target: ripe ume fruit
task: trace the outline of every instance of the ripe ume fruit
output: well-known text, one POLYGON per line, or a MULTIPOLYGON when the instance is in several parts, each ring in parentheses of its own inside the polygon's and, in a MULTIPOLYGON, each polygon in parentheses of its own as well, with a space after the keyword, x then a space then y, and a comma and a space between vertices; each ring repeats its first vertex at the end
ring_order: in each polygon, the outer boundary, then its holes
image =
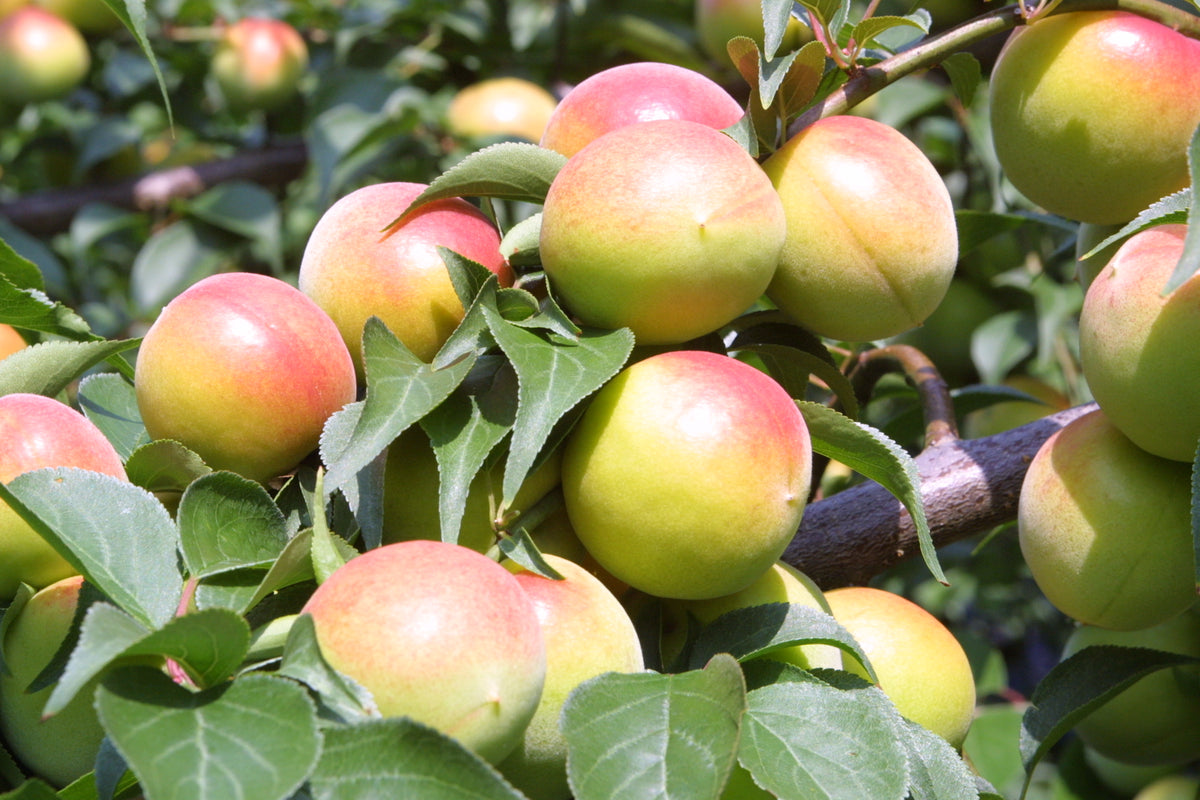
POLYGON ((1126 240, 1089 286, 1079 318, 1080 362, 1092 394, 1111 421, 1138 446, 1161 457, 1192 463, 1200 436, 1200 294, 1200 276, 1193 276, 1165 297, 1161 294, 1182 254, 1187 225, 1161 225, 1138 233, 1126 240))
POLYGON ((546 674, 546 650, 536 608, 513 574, 490 558, 462 546, 436 541, 416 540, 374 548, 342 565, 318 587, 301 611, 311 614, 320 651, 329 664, 369 690, 383 716, 406 716, 440 730, 495 764, 517 746, 539 703, 546 674))
POLYGON ((1191 480, 1189 465, 1163 459, 1141 450, 1114 426, 1103 411, 1097 410, 1077 418, 1047 438, 1029 465, 1017 502, 1020 549, 1037 584, 1053 606, 1078 621, 1106 628, 1129 631, 1158 624, 1187 608, 1195 599, 1190 508, 1191 480))
POLYGON ((655 62, 637 62, 608 68, 592 75, 579 83, 560 101, 548 122, 540 145, 569 157, 603 134, 634 123, 671 119, 693 121, 715 129, 727 128, 738 122, 744 113, 739 103, 721 86, 703 74, 680 66, 655 62))
POLYGON ((668 351, 630 365, 597 392, 566 441, 561 472, 567 514, 579 539, 604 570, 637 589, 656 597, 687 599, 713 598, 738 592, 757 580, 779 558, 798 527, 810 487, 812 450, 807 426, 794 401, 773 378, 729 356, 703 351, 668 351))
POLYGON ((495 225, 473 206, 461 199, 445 199, 426 204, 405 217, 399 224, 391 224, 426 187, 423 183, 388 182, 364 186, 342 197, 323 213, 310 235, 300 264, 298 286, 332 317, 354 359, 360 379, 364 376, 361 349, 364 324, 375 315, 419 358, 429 362, 466 313, 454 289, 438 247, 445 247, 496 272, 502 286, 512 285, 513 272, 499 251, 500 235, 495 225))
MULTIPOLYGON (((902 715, 941 736, 956 748, 961 747, 973 719, 976 698, 975 683, 970 663, 960 643, 939 620, 919 605, 897 594, 869 587, 847 587, 827 591, 825 595, 834 617, 857 641, 877 674, 880 688, 892 701, 902 715)), ((849 670, 866 677, 865 671, 848 655, 845 660, 849 670)))
POLYGON ((958 239, 952 199, 938 172, 920 149, 897 130, 865 117, 834 116, 819 121, 798 133, 764 162, 763 167, 780 194, 787 220, 787 234, 777 271, 767 291, 768 298, 799 323, 819 335, 847 341, 870 341, 900 334, 924 322, 940 304, 950 285, 958 258, 958 239))
POLYGON ((572 157, 554 179, 545 200, 539 251, 551 288, 584 325, 608 328, 629 327, 639 344, 676 344, 710 333, 745 311, 762 295, 774 274, 786 233, 783 205, 762 168, 728 136, 699 123, 681 120, 661 120, 622 127, 596 140, 572 157))
POLYGON ((92 704, 92 697, 99 679, 93 679, 58 713, 43 720, 42 710, 52 691, 52 685, 31 694, 26 689, 50 662, 67 636, 75 613, 83 578, 77 575, 62 579, 38 591, 19 612, 7 629, 0 645, 8 672, 0 671, 0 739, 34 774, 59 787, 67 785, 92 770, 104 733, 92 704))
POLYGON ((233 272, 214 275, 197 282, 168 303, 146 333, 137 358, 135 384, 138 406, 150 437, 177 440, 197 453, 211 468, 233 470, 252 480, 265 481, 291 468, 317 447, 325 420, 356 397, 354 365, 333 321, 303 293, 280 279, 258 274, 233 272))
POLYGON ((543 87, 525 79, 514 77, 497 77, 483 80, 466 86, 455 95, 447 110, 446 122, 451 132, 460 137, 516 136, 534 143, 540 141, 550 117, 557 105, 557 99, 543 87))
POLYGON ((1047 16, 1013 32, 998 57, 990 79, 990 118, 996 155, 1007 177, 1028 199, 1052 213, 1078 221, 1099 224, 1123 224, 1157 200, 1188 185, 1187 146, 1200 120, 1200 42, 1156 21, 1123 10, 1081 11, 1047 16))
POLYGON ((10 325, 4 324, 0 324, 0 359, 5 357, 25 348, 27 343, 21 334, 14 328, 10 325))
POLYGON ((89 69, 91 60, 87 44, 78 30, 59 16, 37 6, 28 5, 18 8, 0 19, 0 99, 19 104, 55 99, 64 95, 80 83, 89 69))
POLYGON ((300 79, 308 67, 308 50, 304 40, 296 29, 282 20, 258 17, 245 17, 225 28, 214 53, 211 68, 213 76, 225 100, 232 109, 240 111, 252 109, 275 110, 295 97, 300 79))
MULTIPOLYGON (((120 456, 102 432, 80 412, 53 398, 32 394, 15 393, 0 397, 0 482, 7 484, 20 474, 44 467, 76 467, 106 474, 124 480, 126 476, 120 456)), ((39 589, 75 573, 75 569, 7 504, 0 500, 0 603, 13 597, 21 581, 39 589)))

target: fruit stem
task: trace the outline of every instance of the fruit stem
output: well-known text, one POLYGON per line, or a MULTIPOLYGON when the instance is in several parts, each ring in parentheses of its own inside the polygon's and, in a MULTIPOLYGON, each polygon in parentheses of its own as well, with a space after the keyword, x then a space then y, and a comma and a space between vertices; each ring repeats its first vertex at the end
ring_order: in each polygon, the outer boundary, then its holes
POLYGON ((894 344, 883 347, 868 349, 861 354, 851 377, 864 403, 870 393, 871 388, 885 373, 900 370, 917 390, 921 401, 925 426, 924 448, 929 448, 958 438, 958 434, 953 402, 947 384, 931 360, 920 350, 910 345, 894 344))

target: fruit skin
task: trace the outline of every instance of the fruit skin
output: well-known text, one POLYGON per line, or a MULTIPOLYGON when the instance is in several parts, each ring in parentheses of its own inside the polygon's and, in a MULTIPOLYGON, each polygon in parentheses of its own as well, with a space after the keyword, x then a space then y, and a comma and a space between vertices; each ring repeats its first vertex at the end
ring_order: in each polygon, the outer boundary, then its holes
POLYGON ((14 328, 10 325, 4 324, 0 324, 0 360, 26 347, 27 343, 21 334, 14 328))
POLYGON ((455 136, 474 138, 497 136, 515 136, 534 143, 539 142, 558 101, 552 94, 541 86, 525 79, 514 77, 499 77, 484 80, 468 85, 456 93, 447 110, 447 125, 455 136))
POLYGON ((1200 779, 1189 775, 1177 774, 1161 778, 1143 788, 1138 794, 1134 796, 1132 800, 1195 800, 1200 794, 1200 779))
MULTIPOLYGON (((694 11, 694 26, 702 49, 713 59, 724 66, 732 67, 733 63, 728 55, 727 44, 730 39, 741 36, 753 39, 761 50, 764 45, 764 25, 760 0, 696 0, 694 11)), ((812 31, 795 16, 790 16, 778 53, 785 54, 797 49, 805 43, 813 39, 812 31)))
POLYGON ((1033 202, 1048 211, 1076 221, 1100 224, 1122 224, 1162 197, 1188 185, 1186 149, 1200 118, 1200 43, 1158 22, 1127 12, 1105 10, 1055 14, 1013 32, 998 56, 989 84, 991 124, 997 159, 1011 183, 1033 202))
POLYGON ((680 66, 655 62, 637 62, 603 69, 583 80, 564 96, 549 119, 540 145, 570 157, 603 134, 634 123, 669 119, 688 120, 716 129, 727 128, 739 121, 744 113, 742 107, 725 89, 705 75, 680 66))
POLYGON ((330 665, 370 690, 383 717, 408 716, 452 736, 487 760, 496 764, 517 746, 539 703, 547 670, 546 649, 535 605, 511 572, 486 556, 462 546, 437 541, 419 540, 377 547, 345 563, 320 585, 301 610, 312 615, 318 646, 330 665))
POLYGON ((894 338, 893 342, 912 345, 929 357, 949 386, 965 386, 978 380, 978 375, 971 352, 971 341, 974 330, 1004 309, 988 292, 966 278, 954 278, 950 282, 941 302, 922 324, 894 338))
MULTIPOLYGON (((384 543, 416 539, 441 539, 441 528, 438 493, 440 480, 435 453, 427 435, 418 425, 404 430, 388 449, 385 467, 382 534, 384 543)), ((502 462, 476 476, 470 486, 458 539, 459 544, 484 553, 497 543, 494 522, 501 509, 504 466, 502 462)), ((519 489, 512 506, 504 512, 520 513, 526 511, 560 484, 561 451, 556 451, 534 469, 519 489)))
MULTIPOLYGON (((1200 757, 1200 665, 1163 668, 1147 675, 1094 711, 1076 725, 1075 731, 1086 745, 1103 755, 1132 764, 1182 764, 1200 757)), ((1133 631, 1113 631, 1083 624, 1071 632, 1064 646, 1064 659, 1088 646, 1101 644, 1151 648, 1200 658, 1200 614, 1193 608, 1157 625, 1133 631)))
POLYGON ((273 110, 280 108, 295 96, 301 78, 308 68, 308 50, 304 40, 293 26, 281 20, 259 17, 245 17, 230 24, 223 32, 212 58, 211 73, 230 108, 239 111, 254 109, 273 110))
POLYGON ((1192 463, 1200 437, 1200 352, 1195 345, 1200 339, 1200 277, 1194 276, 1166 297, 1160 295, 1183 251, 1187 225, 1163 225, 1143 231, 1126 240, 1088 289, 1079 318, 1080 361, 1091 392, 1112 422, 1140 447, 1161 457, 1192 463))
MULTIPOLYGON (((0 397, 0 466, 0 482, 7 484, 18 475, 43 467, 76 467, 106 474, 123 480, 127 479, 119 454, 97 427, 80 412, 55 399, 35 394, 16 393, 0 397)), ((22 581, 37 589, 74 574, 76 570, 4 502, 0 500, 0 594, 0 601, 5 601, 13 596, 22 581)))
MULTIPOLYGON (((746 588, 729 595, 705 600, 681 601, 663 601, 662 643, 664 664, 671 664, 684 644, 689 614, 702 624, 710 623, 723 614, 739 609, 774 603, 788 603, 810 607, 828 613, 832 613, 823 593, 813 580, 791 565, 779 560, 746 588)), ((843 662, 840 649, 824 645, 795 645, 772 653, 764 657, 796 665, 803 669, 823 668, 840 669, 843 662)))
POLYGON ((252 480, 265 481, 288 470, 316 448, 326 419, 357 396, 353 364, 334 322, 303 293, 280 279, 252 273, 235 272, 215 274, 192 285, 165 306, 144 337, 137 359, 135 385, 138 406, 149 435, 155 439, 174 439, 197 452, 211 468, 233 470, 252 480))
POLYGON ((1019 496, 1017 518, 1021 551, 1039 588, 1056 608, 1080 622, 1117 630, 1133 630, 1158 624, 1187 608, 1194 599, 1190 510, 1190 467, 1145 453, 1122 435, 1098 409, 1075 419, 1046 440, 1029 465, 1019 496))
POLYGON ((40 7, 28 5, 19 8, 0 19, 0 73, 6 77, 0 82, 0 100, 21 104, 59 98, 67 94, 83 80, 90 66, 91 58, 86 42, 78 30, 66 20, 40 7))
POLYGON ((540 239, 540 255, 552 289, 585 325, 609 328, 630 327, 639 345, 676 344, 710 333, 731 321, 758 300, 773 276, 786 233, 783 204, 758 164, 729 137, 700 123, 681 120, 661 120, 626 126, 601 137, 572 157, 554 179, 545 200, 540 239))
POLYGON ((39 590, 20 611, 5 633, 3 641, 3 655, 10 674, 0 671, 0 738, 28 769, 57 787, 64 786, 92 770, 104 733, 92 704, 92 697, 100 679, 96 677, 80 688, 79 692, 58 714, 42 720, 42 709, 53 689, 52 685, 31 694, 25 690, 49 663, 68 634, 76 609, 83 577, 76 575, 64 578, 39 590))
POLYGON ((625 368, 595 395, 564 445, 562 480, 566 511, 580 541, 603 568, 634 588, 661 598, 700 599, 732 594, 750 585, 778 560, 797 528, 804 509, 811 477, 812 449, 807 427, 793 399, 771 377, 731 357, 704 351, 679 350, 652 356, 625 368))
POLYGON ((429 362, 466 313, 452 286, 447 269, 436 247, 443 246, 483 265, 498 276, 501 286, 512 285, 513 272, 499 252, 500 235, 494 224, 475 207, 460 199, 439 200, 422 206, 399 224, 388 227, 427 186, 419 183, 389 182, 365 186, 345 195, 324 212, 311 233, 302 257, 297 285, 334 319, 353 357, 359 377, 363 378, 361 348, 363 328, 369 316, 377 316, 417 357, 429 362))
POLYGON ((787 217, 787 234, 778 269, 766 293, 777 306, 816 334, 846 341, 869 341, 898 335, 924 322, 941 303, 953 276, 958 256, 957 230, 951 197, 935 168, 920 149, 895 129, 866 117, 836 116, 823 119, 799 132, 764 162, 763 167, 778 191, 787 217))
MULTIPOLYGON (((973 673, 965 651, 951 632, 935 617, 919 605, 897 594, 869 587, 845 587, 824 593, 834 617, 855 638, 876 672, 880 687, 904 716, 944 738, 956 749, 961 747, 973 719, 976 697, 973 673)), ((865 678, 865 670, 847 655, 845 668, 865 678)))
POLYGON ((553 580, 529 571, 512 562, 505 562, 534 604, 546 644, 547 664, 545 686, 537 709, 517 749, 498 765, 501 773, 531 800, 568 800, 571 796, 566 774, 567 744, 558 726, 561 710, 570 692, 584 681, 607 672, 634 673, 644 668, 640 642, 631 619, 616 597, 594 576, 580 565, 554 555, 545 555, 546 560, 565 580, 553 580))
POLYGON ((122 27, 121 19, 101 0, 33 0, 37 5, 61 17, 86 34, 100 35, 110 33, 122 27))

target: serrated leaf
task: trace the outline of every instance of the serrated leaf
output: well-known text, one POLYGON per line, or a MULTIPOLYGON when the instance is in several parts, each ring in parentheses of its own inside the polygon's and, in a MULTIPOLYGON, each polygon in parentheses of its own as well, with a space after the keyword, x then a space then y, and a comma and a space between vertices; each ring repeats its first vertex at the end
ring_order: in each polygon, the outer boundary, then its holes
POLYGON ((0 394, 23 392, 55 396, 97 364, 115 355, 136 347, 141 340, 59 341, 41 342, 24 348, 0 360, 0 394))
POLYGON ((165 492, 182 493, 193 480, 213 472, 198 455, 181 443, 173 440, 158 439, 139 446, 129 457, 125 465, 127 475, 134 484, 153 492, 165 492))
POLYGON ((1093 645, 1082 649, 1054 666, 1037 685, 1023 716, 1019 747, 1027 775, 1022 798, 1027 790, 1035 767, 1059 739, 1090 713, 1142 677, 1163 668, 1198 663, 1198 659, 1186 655, 1150 649, 1109 645, 1093 645))
MULTIPOLYGON (((1188 222, 1190 210, 1193 203, 1193 188, 1189 187, 1167 196, 1156 202, 1114 233, 1102 240, 1080 258, 1082 260, 1093 256, 1113 244, 1147 228, 1165 224, 1182 224, 1188 222)), ((1171 286, 1170 279, 1167 286, 1171 286)))
POLYGON ((1188 219, 1197 222, 1189 227, 1185 236, 1183 252, 1163 291, 1165 296, 1181 285, 1200 269, 1200 213, 1196 213, 1200 206, 1200 200, 1197 200, 1196 187, 1200 185, 1200 125, 1193 134, 1188 151, 1188 159, 1190 178, 1189 190, 1191 194, 1188 211, 1188 219))
POLYGON ((876 38, 888 31, 903 27, 915 28, 923 33, 928 33, 928 26, 926 17, 918 18, 907 16, 898 16, 880 15, 867 18, 854 25, 851 33, 857 52, 869 48, 876 38))
POLYGON ((761 7, 764 26, 764 55, 768 60, 774 58, 783 42, 790 19, 793 4, 792 0, 762 0, 761 7))
POLYGON ((499 549, 504 556, 532 573, 556 580, 561 580, 565 578, 547 561, 526 529, 519 527, 514 531, 499 540, 499 549))
POLYGON ((977 800, 979 793, 973 773, 964 760, 949 744, 946 740, 920 725, 907 720, 902 720, 903 734, 900 738, 907 752, 909 768, 909 799, 914 800, 977 800))
POLYGON ((124 463, 136 449, 150 441, 138 410, 136 394, 132 383, 122 376, 110 373, 86 375, 81 382, 77 394, 78 405, 91 422, 96 425, 113 445, 124 463))
POLYGON ((20 288, 6 278, 0 277, 0 321, 21 328, 59 336, 74 341, 93 341, 101 339, 92 333, 86 321, 74 310, 60 303, 50 300, 40 289, 20 288))
POLYGON ((608 673, 584 682, 570 694, 562 710, 560 725, 568 744, 568 775, 576 800, 625 797, 649 800, 656 798, 718 798, 732 768, 738 741, 739 725, 747 705, 742 672, 732 657, 719 654, 704 669, 672 675, 647 672, 630 674, 608 673))
POLYGON ((83 689, 86 684, 119 658, 124 650, 149 634, 150 628, 108 602, 95 602, 88 608, 81 623, 78 641, 67 662, 44 707, 44 714, 54 714, 61 710, 83 689))
POLYGON ((260 185, 242 180, 232 180, 214 186, 182 204, 187 213, 212 225, 250 240, 257 256, 277 270, 282 270, 282 213, 273 194, 260 185))
POLYGON ((782 118, 791 119, 800 113, 815 97, 820 86, 825 70, 826 55, 824 48, 819 42, 814 41, 806 44, 798 51, 795 59, 790 65, 778 89, 778 102, 782 118))
POLYGON ((537 212, 515 224, 504 234, 500 246, 500 253, 510 265, 518 268, 540 264, 540 235, 542 212, 537 212))
POLYGON ((807 423, 815 451, 841 462, 884 487, 899 500, 912 518, 923 559, 932 576, 941 583, 948 584, 940 566, 930 532, 920 488, 920 478, 915 462, 909 454, 881 432, 818 403, 797 401, 807 423))
POLYGON ((891 701, 877 688, 870 686, 847 691, 815 681, 787 681, 764 686, 749 692, 738 761, 751 772, 757 783, 780 797, 820 798, 824 800, 904 800, 908 784, 907 755, 897 733, 902 720, 891 701))
POLYGON ((433 180, 427 188, 397 217, 397 221, 423 204, 436 200, 457 197, 486 197, 527 202, 539 204, 543 202, 553 180, 566 161, 566 157, 556 152, 533 144, 515 142, 502 142, 474 152, 433 180))
POLYGON ((147 18, 145 0, 125 0, 121 2, 114 0, 104 0, 107 5, 133 35, 139 47, 147 58, 154 72, 162 96, 164 109, 167 116, 168 127, 173 127, 174 123, 172 109, 165 79, 146 33, 146 24, 147 18))
POLYGON ((115 670, 98 689, 96 705, 103 726, 149 796, 158 800, 229 800, 236 797, 257 800, 283 800, 289 797, 311 773, 322 747, 314 706, 302 687, 286 679, 264 674, 250 674, 218 687, 194 693, 178 686, 156 669, 132 667, 115 670))
POLYGON ((303 683, 315 693, 320 718, 342 722, 359 722, 379 717, 380 713, 369 691, 350 678, 336 671, 325 661, 317 642, 311 615, 301 613, 293 623, 286 642, 279 673, 303 683))
POLYGON ((950 79, 952 89, 955 95, 964 107, 970 107, 976 92, 983 80, 981 63, 974 54, 967 52, 959 52, 951 54, 941 61, 940 65, 950 79))
POLYGON ((262 485, 231 472, 218 471, 196 479, 188 486, 181 499, 176 517, 179 528, 181 552, 189 577, 203 578, 241 568, 270 566, 282 551, 289 538, 285 517, 262 485))
POLYGON ((311 553, 312 529, 306 529, 293 536, 284 547, 281 553, 265 574, 260 570, 231 572, 216 576, 201 583, 197 588, 195 595, 196 606, 200 609, 218 607, 244 613, 272 593, 291 585, 313 579, 314 575, 311 553))
POLYGON ((150 628, 159 627, 174 615, 183 584, 178 565, 178 532, 167 511, 150 493, 128 482, 107 475, 76 468, 41 468, 17 476, 6 486, 0 485, 0 497, 37 530, 70 564, 115 603, 150 628))
POLYGON ((321 436, 320 448, 323 461, 327 465, 326 484, 330 489, 341 488, 350 483, 359 471, 372 462, 405 429, 419 420, 449 396, 468 374, 475 360, 471 355, 443 369, 434 369, 419 359, 375 316, 367 321, 364 331, 363 348, 367 379, 366 400, 351 404, 331 416, 321 436), (353 421, 353 425, 339 424, 338 420, 353 421))
POLYGON ((464 308, 468 308, 475 300, 486 283, 495 279, 493 273, 480 263, 463 256, 444 246, 438 246, 437 251, 447 269, 453 289, 464 308))
POLYGON ((30 289, 40 291, 44 289, 44 282, 41 272, 35 263, 17 253, 4 238, 0 237, 0 275, 15 288, 24 289, 30 289))
POLYGON ((439 800, 523 800, 523 796, 509 785, 496 770, 453 739, 429 727, 406 718, 389 718, 351 725, 326 728, 323 753, 311 778, 313 800, 381 800, 385 798, 435 798, 439 800))
POLYGON ((573 344, 554 341, 503 320, 497 312, 484 307, 484 313, 493 336, 512 364, 518 378, 518 407, 503 482, 503 504, 509 505, 536 461, 554 426, 568 411, 614 376, 625 363, 633 348, 633 335, 628 329, 604 330, 584 330, 573 344))
MULTIPOLYGON (((25 605, 35 592, 31 586, 23 582, 19 582, 13 596, 0 604, 0 642, 3 642, 7 630, 25 605)), ((2 647, 0 647, 0 676, 11 674, 5 660, 2 647)))
POLYGON ((785 603, 770 603, 735 610, 722 614, 701 629, 691 647, 688 667, 693 668, 708 661, 715 653, 726 652, 741 660, 752 659, 795 644, 824 644, 834 646, 851 655, 864 666, 873 681, 878 682, 865 654, 852 635, 829 614, 809 606, 785 603))
POLYGON ((760 83, 760 68, 763 61, 759 48, 753 39, 747 36, 736 36, 729 40, 726 45, 727 52, 732 63, 749 87, 758 87, 760 83))
POLYGON ((478 356, 495 346, 483 311, 484 307, 496 307, 498 300, 498 279, 493 275, 481 288, 466 310, 463 318, 434 357, 433 363, 434 369, 442 369, 468 356, 478 356))
POLYGON ((801 5, 808 10, 818 24, 834 34, 841 32, 849 16, 850 6, 849 0, 801 0, 801 5))

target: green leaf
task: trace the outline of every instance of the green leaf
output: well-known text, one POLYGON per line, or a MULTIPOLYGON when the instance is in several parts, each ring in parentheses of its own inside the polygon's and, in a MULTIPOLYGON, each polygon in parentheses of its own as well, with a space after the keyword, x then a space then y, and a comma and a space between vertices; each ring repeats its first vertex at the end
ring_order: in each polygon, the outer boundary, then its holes
MULTIPOLYGON (((1200 595, 1200 446, 1198 446, 1196 455, 1193 461, 1191 480, 1191 522, 1193 541, 1194 575, 1198 595, 1200 595)), ((0 659, 0 666, 2 666, 2 659, 0 659)))
POLYGON ((979 794, 974 775, 962 757, 941 737, 920 725, 905 719, 901 721, 904 733, 900 738, 908 754, 909 774, 909 799, 914 800, 977 800, 979 794))
POLYGON ((44 284, 42 275, 36 264, 17 253, 4 239, 0 237, 0 276, 15 287, 24 290, 30 289, 40 291, 44 289, 44 284))
POLYGON ((23 392, 55 396, 97 364, 115 355, 137 347, 139 339, 123 340, 99 340, 84 342, 55 341, 38 343, 24 348, 0 361, 0 394, 23 392))
POLYGON ((248 239, 253 243, 255 254, 278 272, 283 269, 282 235, 282 216, 279 205, 273 194, 257 184, 238 179, 214 186, 184 204, 185 211, 210 224, 248 239))
POLYGON ((897 16, 881 15, 867 18, 854 25, 852 34, 857 52, 870 47, 877 37, 888 31, 902 27, 914 28, 924 33, 928 33, 928 24, 924 18, 918 19, 907 16, 897 16))
POLYGON ((790 18, 793 4, 792 0, 762 0, 761 4, 764 27, 764 55, 769 60, 774 58, 782 44, 790 18))
POLYGON ((1176 266, 1163 291, 1163 295, 1168 294, 1181 285, 1200 269, 1200 211, 1200 202, 1197 198, 1196 187, 1200 185, 1200 125, 1193 134, 1188 150, 1188 158, 1190 178, 1189 188, 1191 196, 1188 211, 1188 219, 1198 223, 1189 226, 1184 242, 1184 249, 1179 262, 1176 266))
POLYGON ((125 0, 121 3, 117 0, 104 0, 105 4, 113 11, 134 37, 152 67, 160 89, 169 127, 174 125, 173 115, 165 79, 146 33, 146 7, 145 0, 125 0))
POLYGON ((41 468, 17 476, 6 486, 0 485, 0 499, 4 500, 80 572, 104 594, 147 627, 157 628, 174 615, 183 584, 178 564, 178 532, 167 511, 150 493, 128 482, 107 475, 76 468, 41 468))
POLYGON ((627 329, 607 330, 585 329, 576 341, 567 343, 547 338, 505 321, 494 311, 485 307, 484 312, 493 336, 512 364, 518 378, 518 408, 504 474, 503 503, 509 506, 535 463, 555 424, 572 408, 603 385, 622 368, 633 348, 633 334, 627 329))
POLYGON ((137 448, 148 443, 150 439, 142 422, 133 385, 127 378, 111 373, 86 375, 81 382, 77 394, 78 405, 89 420, 99 428, 113 445, 123 462, 128 460, 137 448))
POLYGON ((289 538, 287 524, 283 514, 262 485, 231 472, 219 471, 195 479, 183 494, 176 517, 180 533, 180 546, 187 572, 191 577, 201 578, 246 567, 269 567, 281 553, 289 538))
POLYGON ((702 628, 691 646, 689 657, 689 668, 705 663, 717 653, 726 652, 741 660, 752 659, 795 644, 825 644, 835 646, 852 656, 864 666, 873 681, 878 680, 865 654, 852 636, 829 614, 808 606, 779 602, 737 609, 721 615, 702 628))
POLYGON ((563 708, 560 724, 569 746, 568 774, 576 800, 623 797, 650 800, 654 798, 718 798, 733 766, 740 722, 747 705, 742 672, 732 657, 719 654, 702 670, 673 674, 646 672, 631 674, 608 673, 584 682, 570 694, 563 708))
POLYGON ((218 607, 244 613, 271 594, 289 586, 315 578, 311 556, 311 528, 298 533, 290 539, 265 575, 259 570, 241 570, 222 574, 206 580, 198 586, 195 596, 196 605, 199 609, 218 607))
POLYGON ((101 684, 95 704, 105 730, 144 788, 146 796, 161 800, 228 800, 232 798, 283 800, 291 796, 311 773, 321 749, 321 737, 313 705, 303 688, 289 680, 265 674, 250 674, 221 686, 195 693, 176 685, 160 671, 139 666, 118 669, 101 684))
POLYGON ((410 352, 376 316, 366 322, 363 340, 363 348, 367 379, 366 399, 336 412, 327 422, 321 438, 320 451, 327 468, 326 483, 329 488, 342 488, 379 455, 402 431, 422 418, 449 396, 468 374, 474 362, 474 357, 468 357, 444 369, 433 369, 410 352))
POLYGON ((484 266, 443 246, 438 246, 437 251, 447 268, 451 283, 460 302, 467 309, 480 294, 486 284, 495 280, 494 274, 484 266))
POLYGON ((500 538, 498 545, 501 552, 504 556, 531 572, 555 580, 565 579, 545 558, 537 546, 528 530, 523 527, 519 527, 508 535, 500 538))
POLYGON ((1013 309, 992 316, 977 327, 971 337, 971 356, 985 383, 998 384, 1017 365, 1034 351, 1037 341, 1038 320, 1035 315, 1024 309, 1013 309))
POLYGON ((500 247, 500 253, 512 267, 526 267, 540 264, 540 232, 543 213, 537 212, 517 223, 504 234, 500 247))
POLYGON ((813 41, 806 44, 798 51, 795 59, 788 68, 778 88, 778 99, 782 119, 792 119, 802 111, 815 97, 820 86, 825 70, 826 55, 824 48, 819 42, 813 41))
MULTIPOLYGON (((1142 230, 1164 224, 1182 224, 1188 222, 1194 195, 1192 186, 1160 199, 1114 233, 1102 240, 1080 258, 1082 260, 1090 257, 1110 246, 1142 230)), ((1173 287, 1173 274, 1164 293, 1173 287)))
POLYGON ((809 797, 827 800, 903 800, 907 793, 909 769, 906 750, 898 734, 902 721, 892 702, 876 687, 868 686, 846 691, 821 682, 787 680, 750 691, 738 754, 740 763, 750 771, 758 784, 780 797, 809 797))
POLYGON ((954 93, 964 107, 969 107, 973 101, 975 93, 982 82, 982 68, 978 59, 974 54, 967 52, 959 52, 948 55, 940 64, 941 68, 947 73, 954 93))
POLYGON ((0 278, 0 321, 21 328, 56 335, 74 341, 92 341, 100 338, 92 333, 86 321, 74 310, 60 303, 51 300, 38 289, 21 288, 5 278, 0 278))
POLYGON ((128 477, 134 484, 153 492, 182 493, 192 481, 212 471, 196 453, 177 441, 164 439, 151 441, 138 447, 129 457, 125 466, 128 477))
POLYGON ((289 632, 278 674, 300 681, 315 693, 320 718, 342 722, 360 722, 370 718, 378 718, 380 713, 369 691, 355 681, 332 668, 325 660, 318 645, 311 615, 302 613, 296 619, 289 632))
POLYGON ((14 790, 0 794, 0 800, 58 800, 58 794, 48 784, 36 778, 24 782, 14 790))
POLYGON ((185 218, 170 223, 154 231, 135 256, 131 267, 129 291, 135 307, 141 315, 152 319, 173 298, 189 286, 227 266, 229 259, 230 239, 207 225, 185 218))
POLYGON ((1023 717, 1019 747, 1026 772, 1025 791, 1027 791, 1035 767, 1059 739, 1090 713, 1142 677, 1163 668, 1198 663, 1198 659, 1185 655, 1157 650, 1109 645, 1095 645, 1086 647, 1054 666, 1037 685, 1023 717))
POLYGON ((947 582, 940 566, 932 540, 920 490, 920 478, 915 462, 909 454, 881 432, 818 403, 797 401, 807 423, 815 451, 841 462, 857 472, 878 483, 899 499, 912 518, 925 564, 934 578, 943 584, 947 582))
POLYGON ((424 204, 435 200, 457 197, 487 197, 527 202, 539 204, 543 202, 554 178, 566 162, 566 157, 556 152, 533 144, 514 142, 504 142, 486 147, 471 154, 436 178, 399 216, 397 220, 424 204))
MULTIPOLYGON (((35 592, 34 588, 23 582, 19 582, 13 596, 0 604, 0 644, 4 641, 7 630, 25 605, 35 592)), ((0 647, 0 676, 6 676, 11 674, 5 660, 2 647, 0 647)))
POLYGON ((969 209, 960 209, 955 211, 956 226, 958 231, 959 258, 974 251, 977 247, 999 235, 1013 231, 1031 222, 1029 216, 1013 213, 986 212, 969 209))

